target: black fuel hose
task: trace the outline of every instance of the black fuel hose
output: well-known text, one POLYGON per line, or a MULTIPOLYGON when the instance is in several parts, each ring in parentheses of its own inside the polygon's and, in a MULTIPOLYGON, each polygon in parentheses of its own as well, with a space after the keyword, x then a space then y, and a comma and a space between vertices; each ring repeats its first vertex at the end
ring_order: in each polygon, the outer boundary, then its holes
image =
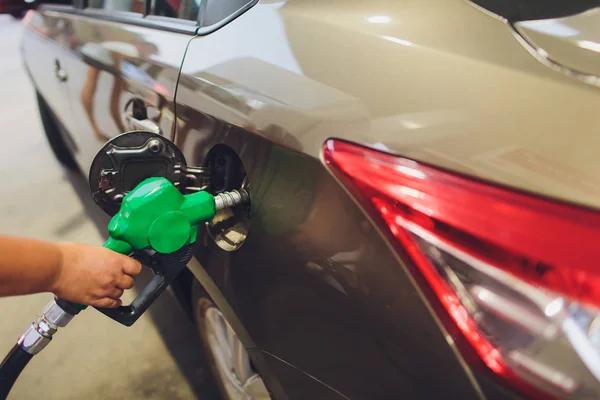
POLYGON ((6 400, 7 397, 15 382, 25 367, 29 362, 33 356, 27 352, 17 343, 6 356, 0 365, 0 400, 6 400))

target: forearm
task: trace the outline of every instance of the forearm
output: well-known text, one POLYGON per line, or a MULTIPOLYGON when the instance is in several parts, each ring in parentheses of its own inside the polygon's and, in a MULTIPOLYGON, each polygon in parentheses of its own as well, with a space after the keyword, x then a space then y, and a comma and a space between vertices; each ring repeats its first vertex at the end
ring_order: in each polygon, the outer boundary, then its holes
POLYGON ((61 256, 60 246, 54 243, 31 239, 11 237, 0 235, 0 296, 20 295, 52 291, 52 286, 60 272, 61 256))

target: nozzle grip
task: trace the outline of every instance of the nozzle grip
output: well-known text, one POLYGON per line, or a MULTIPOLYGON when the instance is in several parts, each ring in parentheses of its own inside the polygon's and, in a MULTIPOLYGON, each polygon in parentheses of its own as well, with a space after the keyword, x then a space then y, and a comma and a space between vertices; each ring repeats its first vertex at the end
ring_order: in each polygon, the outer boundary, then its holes
POLYGON ((175 252, 170 254, 154 253, 149 261, 148 255, 134 254, 134 258, 138 259, 143 265, 151 268, 155 275, 152 279, 139 293, 130 305, 113 308, 101 308, 95 307, 96 309, 110 318, 126 326, 131 326, 147 309, 160 295, 186 266, 192 256, 192 246, 188 245, 175 252))

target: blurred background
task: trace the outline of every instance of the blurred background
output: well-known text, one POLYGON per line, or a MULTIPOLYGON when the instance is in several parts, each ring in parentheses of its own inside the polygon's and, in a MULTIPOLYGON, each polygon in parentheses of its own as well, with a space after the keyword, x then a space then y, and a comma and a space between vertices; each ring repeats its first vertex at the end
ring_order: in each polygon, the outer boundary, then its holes
MULTIPOLYGON (((217 392, 210 379, 209 367, 205 363, 195 328, 173 297, 168 294, 161 297, 133 327, 123 327, 92 310, 83 313, 55 338, 41 356, 34 359, 17 382, 11 394, 11 399, 170 399, 216 398, 217 392)), ((22 66, 19 48, 22 31, 22 23, 9 15, 0 15, 0 75, 2 79, 0 85, 0 119, 3 125, 3 144, 0 148, 0 180, 3 184, 0 194, 0 233, 57 241, 76 241, 97 245, 105 242, 108 218, 91 200, 86 177, 79 173, 69 172, 59 165, 52 153, 40 123, 34 90, 22 66)), ((38 295, 0 299, 0 319, 6 323, 0 325, 0 354, 6 354, 23 330, 51 298, 50 294, 38 295)), ((124 302, 128 303, 134 296, 130 293, 125 295, 124 302)), ((138 286, 149 278, 144 276, 138 281, 138 286)))

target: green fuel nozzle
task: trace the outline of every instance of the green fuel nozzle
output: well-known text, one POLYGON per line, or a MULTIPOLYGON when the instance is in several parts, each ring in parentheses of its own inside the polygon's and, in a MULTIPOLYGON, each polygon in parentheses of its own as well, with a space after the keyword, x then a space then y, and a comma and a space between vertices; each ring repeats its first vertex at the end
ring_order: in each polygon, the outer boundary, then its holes
MULTIPOLYGON (((140 292, 130 305, 113 308, 104 308, 96 307, 97 310, 123 325, 130 326, 135 322, 186 266, 192 256, 192 244, 196 241, 199 225, 213 219, 216 211, 226 208, 234 207, 249 201, 249 194, 243 189, 213 195, 205 191, 184 195, 167 179, 162 177, 153 177, 143 181, 124 197, 119 210, 110 221, 108 228, 110 237, 103 246, 116 252, 132 256, 153 270, 154 277, 140 292)), ((88 307, 56 298, 57 305, 68 314, 74 315, 88 307)))
MULTIPOLYGON (((114 308, 97 308, 100 312, 121 323, 128 326, 134 323, 187 264, 192 256, 192 245, 196 240, 199 225, 213 219, 215 212, 221 209, 235 206, 249 201, 249 194, 243 189, 220 193, 216 197, 205 191, 184 195, 167 179, 162 177, 153 177, 143 181, 124 197, 119 210, 110 221, 108 228, 110 237, 103 246, 119 253, 128 254, 133 252, 133 256, 152 269, 155 275, 151 282, 142 289, 131 305, 114 308)), ((75 307, 85 310, 84 306, 71 303, 75 307)))
POLYGON ((166 178, 157 177, 146 179, 124 197, 119 211, 111 220, 108 227, 110 238, 105 242, 104 247, 123 254, 128 254, 134 250, 140 251, 146 249, 151 249, 159 253, 171 254, 196 241, 199 224, 212 220, 217 210, 234 206, 247 202, 249 198, 248 193, 243 189, 226 192, 214 196, 205 191, 184 195, 166 178))
MULTIPOLYGON (((155 177, 144 180, 123 198, 119 211, 113 216, 108 227, 110 237, 103 246, 116 252, 132 256, 154 271, 154 277, 140 292, 130 305, 113 308, 95 308, 104 314, 126 326, 132 325, 186 266, 192 256, 192 244, 196 241, 199 225, 212 220, 217 210, 236 206, 250 201, 248 193, 243 189, 213 195, 205 191, 184 195, 167 179, 162 177, 155 177)), ((48 306, 54 316, 63 312, 71 316, 88 307, 57 298, 53 303, 57 305, 60 311, 48 306)), ((44 337, 50 338, 51 334, 45 331, 44 337)), ((38 335, 34 329, 33 335, 38 335)))
POLYGON ((127 254, 133 250, 152 249, 160 253, 168 254, 173 253, 185 246, 196 241, 198 225, 211 220, 214 216, 216 209, 214 197, 210 193, 202 191, 186 195, 181 194, 171 182, 164 178, 149 178, 142 182, 132 191, 124 197, 119 212, 113 216, 108 227, 110 238, 103 246, 120 253, 127 254))

